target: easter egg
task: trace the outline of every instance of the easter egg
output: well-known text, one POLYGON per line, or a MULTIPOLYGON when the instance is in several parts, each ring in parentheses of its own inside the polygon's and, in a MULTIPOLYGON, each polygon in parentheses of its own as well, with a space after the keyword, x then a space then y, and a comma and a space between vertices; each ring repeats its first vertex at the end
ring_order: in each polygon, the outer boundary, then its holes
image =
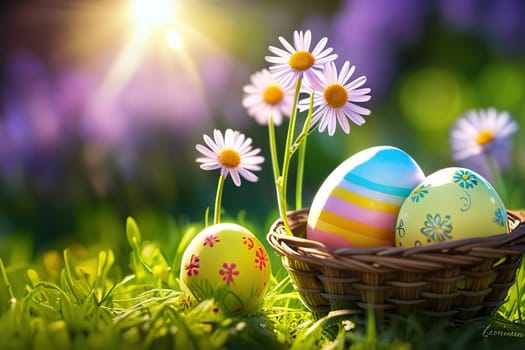
POLYGON ((231 223, 223 223, 210 226, 197 234, 192 240, 184 252, 181 264, 180 279, 183 288, 194 298, 199 301, 213 297, 229 314, 248 314, 257 310, 263 298, 270 276, 271 269, 268 255, 264 247, 254 234, 242 226, 231 223))
POLYGON ((467 238, 482 237, 509 232, 506 210, 502 201, 498 194, 489 182, 476 172, 465 168, 451 167, 436 171, 424 179, 410 194, 400 208, 396 225, 396 246, 403 247, 421 246, 467 238))
POLYGON ((361 151, 348 158, 329 174, 315 195, 309 211, 307 226, 307 238, 321 242, 332 248, 394 246, 394 232, 397 216, 400 206, 416 185, 424 179, 423 171, 410 155, 398 148, 390 146, 376 146, 361 151))

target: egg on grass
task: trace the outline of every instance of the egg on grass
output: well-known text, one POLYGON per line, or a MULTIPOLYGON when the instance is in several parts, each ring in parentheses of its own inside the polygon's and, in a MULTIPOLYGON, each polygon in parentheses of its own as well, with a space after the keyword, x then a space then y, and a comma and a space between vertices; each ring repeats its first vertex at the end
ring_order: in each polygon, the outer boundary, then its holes
POLYGON ((435 172, 426 177, 410 194, 401 206, 396 224, 396 246, 403 247, 423 246, 438 243, 467 238, 476 238, 508 233, 509 229, 506 209, 500 197, 492 185, 479 174, 472 170, 460 167, 449 167, 435 172))
POLYGON ((265 248, 255 235, 245 228, 239 225, 231 223, 222 223, 209 226, 196 235, 189 244, 183 255, 180 272, 180 279, 183 289, 196 300, 200 301, 212 298, 223 308, 225 312, 234 315, 243 315, 252 313, 257 311, 263 299, 270 278, 271 270, 269 258, 265 248))
POLYGON ((330 173, 317 192, 310 207, 307 224, 307 238, 313 240, 321 242, 331 248, 394 246, 396 221, 401 204, 410 193, 424 178, 424 173, 412 157, 401 149, 391 146, 376 146, 361 151, 348 158, 330 173))

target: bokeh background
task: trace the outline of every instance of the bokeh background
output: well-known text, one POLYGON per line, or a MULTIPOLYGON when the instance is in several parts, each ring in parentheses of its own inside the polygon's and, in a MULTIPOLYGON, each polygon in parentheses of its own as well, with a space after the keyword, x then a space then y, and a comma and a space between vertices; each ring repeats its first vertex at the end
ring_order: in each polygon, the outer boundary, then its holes
MULTIPOLYGON (((125 218, 136 217, 146 235, 167 230, 169 226, 204 221, 206 208, 213 207, 218 173, 201 171, 194 159, 198 156, 194 146, 215 128, 234 128, 249 135, 267 158, 258 183, 244 183, 239 189, 227 180, 222 204, 227 216, 249 223, 262 237, 277 213, 265 126, 257 125, 241 107, 242 89, 253 72, 268 66, 264 59, 269 45, 279 45, 278 36, 291 40, 294 29, 312 29, 314 42, 328 36, 328 43, 339 56, 339 65, 346 59, 357 66, 356 75, 366 75, 373 99, 365 105, 373 111, 364 126, 353 127, 349 136, 339 131, 333 136, 315 133, 309 138, 303 200, 306 205, 331 169, 356 152, 374 145, 396 145, 411 154, 427 174, 453 164, 447 135, 454 120, 468 109, 492 107, 510 112, 522 127, 515 136, 514 164, 504 175, 510 189, 506 207, 525 207, 525 187, 522 180, 525 173, 525 2, 518 0, 314 0, 293 1, 267 0, 174 0, 175 10, 168 20, 147 30, 130 10, 133 0, 19 0, 0 4, 0 253, 14 257, 19 245, 30 246, 33 253, 76 243, 118 246, 125 240, 125 218)), ((276 130, 283 141, 284 127, 276 130)))

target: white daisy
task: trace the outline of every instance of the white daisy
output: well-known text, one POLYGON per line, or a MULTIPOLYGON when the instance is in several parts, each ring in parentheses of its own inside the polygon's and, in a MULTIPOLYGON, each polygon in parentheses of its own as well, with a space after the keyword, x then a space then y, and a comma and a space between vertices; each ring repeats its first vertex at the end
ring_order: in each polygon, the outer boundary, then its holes
POLYGON ((489 109, 479 111, 471 110, 460 116, 453 126, 450 133, 450 140, 453 159, 474 170, 476 170, 486 177, 491 178, 489 165, 487 161, 487 156, 489 156, 498 170, 502 170, 510 165, 511 157, 512 136, 518 129, 518 125, 508 112, 504 111, 498 111, 494 108, 487 108, 489 109))
POLYGON ((227 129, 224 135, 224 137, 220 130, 214 129, 214 140, 207 135, 203 135, 203 139, 208 147, 200 144, 196 144, 196 149, 204 156, 196 159, 197 163, 201 163, 200 168, 204 170, 208 170, 221 169, 221 174, 225 179, 229 173, 235 185, 240 187, 241 183, 241 176, 251 182, 256 182, 259 178, 251 171, 257 171, 261 170, 260 164, 264 161, 264 157, 257 155, 261 152, 259 148, 251 148, 252 139, 237 131, 231 129, 227 129))
POLYGON ((299 76, 304 76, 306 80, 315 78, 312 73, 316 70, 321 70, 325 63, 333 61, 337 58, 337 54, 329 54, 334 50, 331 48, 325 48, 327 41, 326 36, 317 43, 312 51, 310 51, 311 41, 311 33, 309 29, 305 32, 301 31, 294 31, 294 47, 281 36, 279 40, 286 50, 269 45, 269 51, 278 56, 266 56, 265 59, 274 65, 269 68, 277 81, 284 86, 292 86, 299 76))
POLYGON ((254 117, 257 123, 264 125, 268 124, 269 117, 271 116, 275 125, 280 125, 283 119, 283 115, 289 116, 293 106, 294 91, 290 88, 285 88, 273 79, 269 69, 264 69, 251 75, 250 79, 250 83, 243 88, 245 95, 242 101, 242 105, 247 111, 250 116, 254 117))
MULTIPOLYGON (((359 88, 366 83, 366 77, 362 76, 350 82, 348 82, 355 70, 355 66, 350 66, 349 62, 345 61, 339 74, 334 63, 330 62, 324 66, 324 71, 321 73, 317 73, 317 78, 310 81, 309 85, 314 93, 312 124, 314 126, 318 124, 319 131, 322 132, 327 128, 331 137, 335 132, 338 123, 347 135, 350 131, 350 125, 347 118, 357 125, 365 124, 365 120, 361 115, 370 115, 370 110, 356 104, 356 102, 365 102, 370 100, 370 88, 359 88)), ((305 98, 299 102, 299 109, 304 110, 309 108, 310 98, 305 98)))

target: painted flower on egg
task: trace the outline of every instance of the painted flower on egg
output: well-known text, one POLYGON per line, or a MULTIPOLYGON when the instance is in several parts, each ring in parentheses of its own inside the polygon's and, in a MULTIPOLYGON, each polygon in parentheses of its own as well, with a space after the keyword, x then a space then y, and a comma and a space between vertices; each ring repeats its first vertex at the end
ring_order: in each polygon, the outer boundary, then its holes
POLYGON ((478 181, 476 176, 471 172, 467 170, 457 170, 459 171, 455 172, 453 178, 455 183, 458 183, 460 187, 467 189, 473 188, 473 187, 477 185, 478 181))
POLYGON ((412 192, 410 197, 413 202, 419 202, 420 199, 424 198, 427 193, 428 195, 428 190, 426 189, 430 186, 428 185, 419 185, 412 192))
POLYGON ((504 228, 507 223, 507 216, 506 212, 501 208, 498 208, 494 213, 493 223, 494 222, 499 226, 504 228))
POLYGON ((426 220, 424 223, 424 227, 419 230, 427 237, 427 242, 441 242, 451 238, 452 226, 450 222, 450 215, 441 216, 439 213, 432 216, 431 214, 427 214, 426 220))

